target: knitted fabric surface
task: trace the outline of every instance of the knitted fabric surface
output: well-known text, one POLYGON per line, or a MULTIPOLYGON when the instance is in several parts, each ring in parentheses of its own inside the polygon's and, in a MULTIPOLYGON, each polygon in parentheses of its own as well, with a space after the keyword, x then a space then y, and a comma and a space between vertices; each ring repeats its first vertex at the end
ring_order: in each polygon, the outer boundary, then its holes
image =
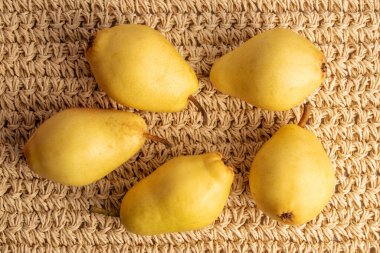
POLYGON ((217 1, 199 0, 120 1, 60 0, 46 1, 0 0, 0 244, 0 252, 380 252, 380 179, 379 175, 380 79, 380 2, 376 0, 322 0, 318 1, 246 0, 217 1), (249 168, 255 155, 264 142, 284 124, 296 122, 301 118, 302 106, 281 112, 266 111, 252 106, 239 99, 222 94, 214 89, 208 77, 211 67, 215 60, 255 35, 275 27, 289 28, 307 38, 323 51, 327 59, 327 77, 322 86, 307 98, 313 108, 307 127, 320 139, 336 170, 336 189, 331 201, 317 218, 301 226, 291 226, 279 224, 259 211, 251 197, 248 181, 249 168), (90 38, 96 31, 122 23, 145 24, 161 32, 176 48, 195 70, 200 82, 200 91, 194 96, 207 111, 208 123, 203 126, 201 114, 191 102, 185 110, 175 113, 153 113, 124 107, 112 100, 98 87, 84 56, 90 38), (150 133, 165 138, 175 145, 171 148, 148 140, 138 154, 101 180, 84 187, 69 187, 41 178, 30 170, 22 153, 23 145, 40 124, 59 111, 72 107, 105 108, 134 111, 146 120, 150 133), (170 158, 181 155, 199 154, 215 150, 222 154, 227 165, 233 166, 236 174, 227 205, 217 220, 211 225, 201 230, 155 236, 138 236, 126 231, 117 218, 91 213, 90 206, 97 206, 118 211, 122 197, 132 186, 170 158))

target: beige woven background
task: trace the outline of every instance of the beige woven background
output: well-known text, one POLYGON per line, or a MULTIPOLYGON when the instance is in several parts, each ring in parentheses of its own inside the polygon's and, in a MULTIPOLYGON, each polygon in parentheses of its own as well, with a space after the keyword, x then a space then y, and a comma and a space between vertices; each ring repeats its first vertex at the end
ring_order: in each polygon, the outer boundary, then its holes
POLYGON ((58 0, 47 1, 0 0, 0 209, 0 252, 168 252, 380 252, 380 179, 379 175, 380 79, 380 2, 376 0, 287 1, 279 0, 240 1, 176 0, 140 1, 124 0, 120 1, 58 0), (79 188, 63 186, 40 178, 29 169, 22 154, 22 146, 37 126, 56 112, 68 107, 93 107, 127 109, 110 100, 97 86, 84 57, 88 39, 95 31, 121 23, 137 23, 146 24, 162 32, 176 47, 197 72, 202 87, 196 97, 205 108, 209 116, 208 124, 203 126, 201 115, 192 104, 182 112, 170 114, 138 111, 147 121, 151 133, 164 137, 176 145, 170 149, 148 141, 139 154, 103 179, 88 186, 79 188), (314 108, 308 127, 320 138, 336 168, 336 192, 328 206, 314 221, 299 227, 280 225, 257 210, 250 196, 247 176, 253 157, 261 146, 281 125, 299 120, 301 111, 299 107, 283 112, 270 112, 255 108, 238 99, 214 91, 207 76, 215 59, 256 34, 274 27, 288 27, 306 37, 323 50, 328 60, 328 76, 322 87, 308 98, 314 108), (228 203, 222 214, 214 224, 202 230, 185 233, 148 237, 141 237, 128 233, 121 225, 118 219, 89 213, 89 206, 96 205, 117 211, 121 199, 129 188, 171 157, 183 154, 197 154, 216 149, 223 154, 227 163, 235 168, 236 176, 228 203))

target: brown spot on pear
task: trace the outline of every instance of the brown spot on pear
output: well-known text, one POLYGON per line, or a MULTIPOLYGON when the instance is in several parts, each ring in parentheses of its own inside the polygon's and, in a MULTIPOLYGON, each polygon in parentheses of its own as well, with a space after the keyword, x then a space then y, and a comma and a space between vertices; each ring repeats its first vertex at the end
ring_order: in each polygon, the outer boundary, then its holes
POLYGON ((286 223, 290 221, 291 222, 293 218, 293 213, 291 212, 285 212, 278 216, 282 221, 286 223))

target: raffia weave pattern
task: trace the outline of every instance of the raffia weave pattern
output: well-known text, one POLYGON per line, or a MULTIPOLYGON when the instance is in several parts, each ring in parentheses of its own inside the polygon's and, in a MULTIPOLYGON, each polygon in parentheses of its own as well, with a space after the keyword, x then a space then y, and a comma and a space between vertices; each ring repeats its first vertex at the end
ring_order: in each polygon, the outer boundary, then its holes
POLYGON ((270 252, 380 252, 380 179, 379 175, 380 79, 380 2, 376 0, 287 1, 277 0, 240 1, 176 0, 142 1, 60 0, 46 1, 0 0, 0 248, 0 252, 270 252), (149 25, 163 33, 176 47, 196 71, 202 88, 196 96, 209 115, 208 125, 202 126, 202 116, 191 103, 185 111, 170 114, 135 111, 146 119, 151 133, 166 138, 175 145, 170 149, 148 141, 138 155, 97 183, 81 188, 63 186, 40 178, 29 169, 22 154, 23 145, 38 125, 60 110, 72 107, 114 108, 132 110, 121 106, 110 99, 98 88, 84 57, 88 39, 95 31, 121 23, 137 23, 149 25), (273 27, 288 27, 306 37, 322 49, 328 59, 328 76, 322 87, 308 98, 314 108, 308 127, 320 138, 336 168, 336 192, 328 206, 314 221, 299 227, 280 225, 257 210, 249 192, 248 173, 253 157, 260 147, 281 125, 299 120, 301 112, 300 107, 284 112, 270 112, 253 107, 240 100, 215 92, 207 76, 214 60, 256 34, 273 27), (95 205, 114 210, 119 208, 121 198, 129 188, 171 157, 186 154, 198 154, 216 149, 224 155, 226 163, 235 167, 236 176, 227 206, 220 217, 213 225, 199 231, 151 237, 141 237, 126 232, 117 219, 89 213, 89 205, 95 205))

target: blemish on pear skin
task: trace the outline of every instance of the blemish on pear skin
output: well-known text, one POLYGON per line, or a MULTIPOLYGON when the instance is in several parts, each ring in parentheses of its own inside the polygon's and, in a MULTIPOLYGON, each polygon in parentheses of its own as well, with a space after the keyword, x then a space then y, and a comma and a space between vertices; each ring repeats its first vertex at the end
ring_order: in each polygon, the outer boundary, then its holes
POLYGON ((281 213, 283 214, 279 215, 278 216, 282 221, 287 222, 292 221, 293 217, 293 213, 291 212, 284 212, 286 213, 281 213))

